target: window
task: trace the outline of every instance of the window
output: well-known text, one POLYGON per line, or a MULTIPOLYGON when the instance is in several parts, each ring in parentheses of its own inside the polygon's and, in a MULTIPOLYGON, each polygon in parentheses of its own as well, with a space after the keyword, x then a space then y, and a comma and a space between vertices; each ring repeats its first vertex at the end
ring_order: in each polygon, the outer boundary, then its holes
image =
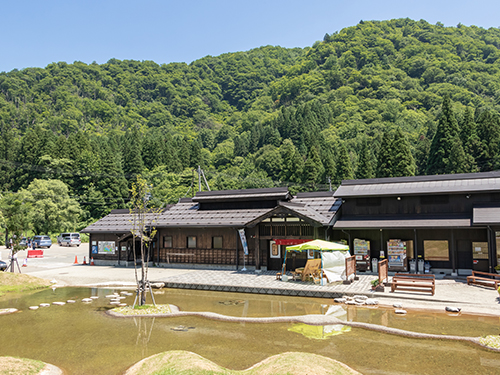
POLYGON ((424 255, 426 260, 437 261, 449 261, 449 248, 447 240, 424 240, 424 255))
POLYGON ((172 248, 173 246, 172 240, 172 236, 164 236, 163 239, 163 248, 172 248))
POLYGON ((488 242, 472 242, 473 258, 474 259, 487 259, 489 258, 488 253, 488 242))
POLYGON ((188 236, 187 239, 187 247, 190 248, 196 248, 196 236, 188 236))
POLYGON ((212 237, 212 248, 215 249, 222 249, 223 245, 222 236, 214 236, 216 237, 212 237))

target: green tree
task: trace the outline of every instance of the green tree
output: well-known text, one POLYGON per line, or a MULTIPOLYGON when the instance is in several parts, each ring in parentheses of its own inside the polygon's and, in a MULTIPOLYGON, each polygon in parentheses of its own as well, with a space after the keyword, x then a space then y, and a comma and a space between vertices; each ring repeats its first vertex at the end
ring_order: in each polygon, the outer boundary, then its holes
POLYGON ((452 157, 463 154, 463 148, 462 151, 456 149, 452 156, 452 148, 462 148, 461 142, 459 138, 457 121, 454 115, 449 96, 445 96, 442 107, 442 113, 438 123, 437 129, 431 144, 426 173, 429 174, 436 174, 457 173, 455 169, 459 161, 452 160, 452 157))
POLYGON ((385 131, 380 145, 379 150, 377 157, 376 178, 392 177, 392 171, 393 167, 392 163, 393 159, 392 157, 393 153, 391 148, 393 144, 391 135, 390 131, 385 131))
POLYGON ((371 150, 368 146, 367 141, 365 137, 361 146, 361 151, 360 151, 358 164, 356 172, 356 179, 366 179, 373 178, 374 176, 373 158, 371 150))
MULTIPOLYGON (((0 197, 0 213, 1 221, 6 231, 7 237, 13 238, 13 252, 15 253, 23 249, 19 244, 22 237, 31 228, 31 206, 30 201, 24 191, 21 191, 17 193, 8 193, 0 197)), ((12 266, 10 271, 14 272, 14 267, 12 266)))
POLYGON ((342 180, 346 180, 353 179, 353 175, 350 158, 344 143, 341 142, 337 149, 338 157, 337 155, 336 170, 335 183, 340 184, 342 180))
POLYGON ((404 134, 402 132, 400 128, 397 128, 393 139, 391 149, 392 153, 391 158, 391 177, 414 176, 416 168, 415 161, 411 152, 410 145, 404 134))
POLYGON ((75 231, 82 211, 78 202, 69 196, 69 190, 67 185, 58 180, 43 180, 35 179, 28 187, 25 191, 26 196, 26 200, 31 206, 31 214, 33 229, 35 233, 46 234, 67 231, 75 231))

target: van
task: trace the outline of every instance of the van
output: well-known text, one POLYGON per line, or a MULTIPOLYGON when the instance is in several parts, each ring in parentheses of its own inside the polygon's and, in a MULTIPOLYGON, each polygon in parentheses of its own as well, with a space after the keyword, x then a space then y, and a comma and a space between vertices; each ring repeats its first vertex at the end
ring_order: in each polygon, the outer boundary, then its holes
POLYGON ((81 242, 80 234, 78 233, 61 233, 57 238, 58 244, 62 246, 71 246, 76 245, 77 247, 80 246, 81 242))
POLYGON ((50 248, 52 244, 52 242, 49 236, 45 235, 35 235, 33 239, 33 249, 38 248, 44 248, 42 247, 50 248))

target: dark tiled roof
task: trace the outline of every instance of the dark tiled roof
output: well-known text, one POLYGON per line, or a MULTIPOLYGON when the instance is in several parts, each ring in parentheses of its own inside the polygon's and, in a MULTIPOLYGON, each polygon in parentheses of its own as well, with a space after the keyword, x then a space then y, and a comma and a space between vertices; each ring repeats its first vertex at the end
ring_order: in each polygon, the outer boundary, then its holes
MULTIPOLYGON (((311 197, 299 199, 294 199, 290 202, 281 202, 277 207, 271 208, 247 209, 207 210, 198 210, 199 205, 190 199, 184 199, 166 211, 160 214, 157 219, 154 226, 158 227, 214 226, 225 227, 242 227, 259 218, 263 218, 277 208, 284 207, 299 216, 305 217, 313 221, 323 225, 328 225, 331 219, 337 210, 340 204, 340 200, 337 200, 331 196, 327 197, 319 197, 315 198, 311 197)), ((82 230, 83 233, 114 232, 126 232, 130 231, 132 216, 128 213, 110 215, 82 230)))
POLYGON ((195 202, 222 201, 226 202, 235 201, 267 200, 284 200, 292 198, 287 187, 283 188, 278 188, 247 189, 243 190, 226 190, 218 191, 198 192, 192 200, 195 202))
POLYGON ((446 175, 405 177, 395 178, 385 178, 361 180, 353 180, 343 181, 341 185, 333 196, 340 198, 378 196, 388 196, 426 194, 470 193, 479 192, 483 192, 500 191, 500 171, 468 174, 446 175))
MULTIPOLYGON (((126 233, 130 232, 133 228, 133 216, 128 210, 124 213, 118 213, 110 214, 106 216, 82 230, 79 232, 84 233, 110 233, 126 233)), ((159 214, 146 214, 145 219, 146 225, 152 224, 157 225, 157 220, 161 213, 159 214)))

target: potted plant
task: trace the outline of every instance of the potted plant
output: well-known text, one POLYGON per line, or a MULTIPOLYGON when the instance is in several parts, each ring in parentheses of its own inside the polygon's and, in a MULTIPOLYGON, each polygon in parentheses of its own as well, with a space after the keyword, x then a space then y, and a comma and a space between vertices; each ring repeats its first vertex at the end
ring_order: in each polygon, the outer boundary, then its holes
POLYGON ((371 281, 372 289, 372 290, 380 292, 384 292, 384 285, 380 283, 379 279, 375 279, 371 281))
POLYGON ((500 264, 496 266, 493 268, 497 271, 496 272, 500 274, 500 264))

